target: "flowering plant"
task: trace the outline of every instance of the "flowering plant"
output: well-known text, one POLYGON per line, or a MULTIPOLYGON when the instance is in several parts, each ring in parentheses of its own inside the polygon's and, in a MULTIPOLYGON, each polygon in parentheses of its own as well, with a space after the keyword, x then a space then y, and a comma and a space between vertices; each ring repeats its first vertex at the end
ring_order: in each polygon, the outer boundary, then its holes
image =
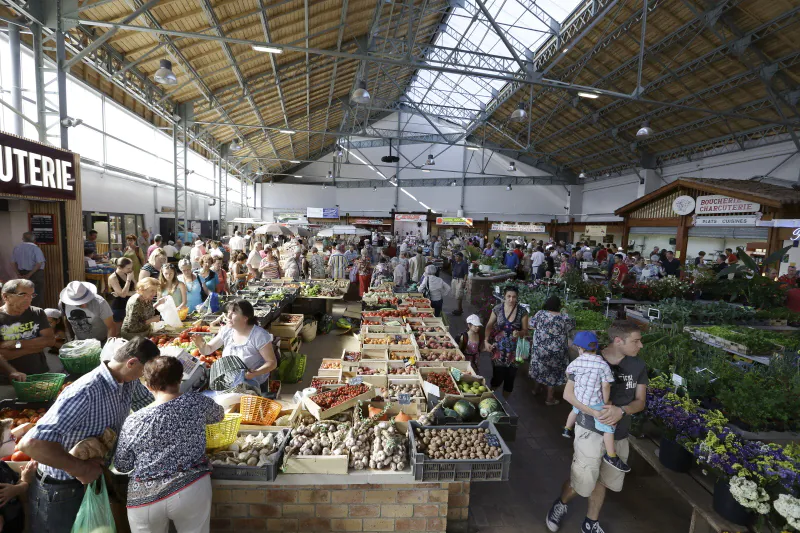
POLYGON ((797 530, 800 530, 800 499, 794 497, 786 494, 780 494, 773 504, 774 507, 777 513, 786 520, 789 526, 797 530))
POLYGON ((745 508, 750 509, 760 514, 764 515, 770 513, 770 498, 766 491, 754 482, 743 477, 738 476, 730 479, 729 484, 731 494, 736 501, 745 508))

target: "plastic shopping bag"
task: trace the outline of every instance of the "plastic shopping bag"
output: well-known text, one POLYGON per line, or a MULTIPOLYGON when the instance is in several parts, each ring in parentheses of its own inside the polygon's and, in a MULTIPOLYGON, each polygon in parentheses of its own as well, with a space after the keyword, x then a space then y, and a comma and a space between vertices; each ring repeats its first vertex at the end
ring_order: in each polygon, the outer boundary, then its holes
POLYGON ((529 340, 525 338, 520 338, 517 340, 516 353, 516 360, 519 364, 525 361, 530 357, 531 346, 529 340))
POLYGON ((177 308, 172 297, 167 297, 163 304, 157 306, 157 308, 163 321, 168 325, 175 328, 180 328, 182 324, 177 308))
POLYGON ((87 488, 75 521, 70 533, 117 533, 105 483, 102 476, 97 480, 90 484, 87 488))
POLYGON ((113 337, 108 339, 102 350, 101 355, 101 361, 108 362, 106 361, 111 361, 118 349, 128 342, 126 339, 113 337))

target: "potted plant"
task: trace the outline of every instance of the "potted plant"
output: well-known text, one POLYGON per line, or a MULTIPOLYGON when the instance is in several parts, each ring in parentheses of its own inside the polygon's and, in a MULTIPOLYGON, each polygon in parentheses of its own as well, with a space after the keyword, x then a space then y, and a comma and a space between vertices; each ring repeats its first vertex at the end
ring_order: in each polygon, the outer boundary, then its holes
POLYGON ((688 472, 694 462, 694 458, 687 448, 686 443, 704 434, 704 430, 697 406, 694 402, 680 397, 671 390, 671 385, 664 374, 653 379, 647 395, 647 414, 663 431, 659 449, 659 460, 666 468, 678 472, 688 472))

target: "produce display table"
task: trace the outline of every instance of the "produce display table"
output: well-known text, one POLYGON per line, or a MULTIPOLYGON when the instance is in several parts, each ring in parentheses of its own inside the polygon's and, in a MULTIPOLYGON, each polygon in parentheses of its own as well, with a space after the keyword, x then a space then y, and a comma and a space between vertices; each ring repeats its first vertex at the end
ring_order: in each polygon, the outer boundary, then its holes
POLYGON ((630 445, 664 480, 673 489, 692 507, 692 513, 689 533, 717 533, 726 532, 733 533, 750 531, 747 527, 737 525, 727 521, 714 511, 712 505, 711 482, 692 472, 685 474, 672 471, 663 466, 658 457, 658 445, 648 438, 636 438, 630 435, 629 440, 630 445))
POLYGON ((238 481, 212 480, 213 491, 211 517, 211 531, 222 533, 253 531, 289 531, 298 532, 347 531, 394 531, 467 532, 470 483, 417 483, 409 472, 352 472, 347 475, 283 474, 273 483, 238 481))

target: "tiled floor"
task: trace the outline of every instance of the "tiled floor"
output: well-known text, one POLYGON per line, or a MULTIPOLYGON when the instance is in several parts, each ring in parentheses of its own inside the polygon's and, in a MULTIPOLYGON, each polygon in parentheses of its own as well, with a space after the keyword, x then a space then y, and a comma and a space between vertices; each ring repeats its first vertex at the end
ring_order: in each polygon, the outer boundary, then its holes
MULTIPOLYGON (((531 394, 531 382, 527 377, 526 369, 521 369, 517 378, 515 390, 509 401, 520 417, 516 441, 509 444, 513 454, 511 480, 503 483, 474 483, 471 487, 470 512, 470 533, 541 533, 549 531, 543 522, 548 509, 560 491, 561 484, 568 478, 572 452, 572 443, 560 436, 560 430, 570 408, 563 403, 554 407, 544 406, 543 396, 535 397, 531 394)), ((606 533, 683 532, 689 529, 690 508, 642 461, 631 464, 635 471, 628 475, 624 490, 618 494, 609 492, 600 519, 606 533)), ((309 357, 307 368, 316 370, 322 357, 339 357, 344 346, 357 347, 357 340, 351 335, 340 337, 324 335, 302 348, 309 357)), ((578 533, 586 510, 586 499, 577 498, 572 505, 560 531, 578 533)), ((460 318, 449 315, 455 304, 453 298, 446 298, 444 308, 451 322, 451 331, 455 337, 466 328, 465 319, 472 310, 468 306, 460 318)), ((491 366, 488 356, 484 354, 480 367, 482 375, 491 377, 491 366)), ((304 383, 310 382, 312 372, 306 372, 304 383)), ((283 390, 296 390, 300 385, 283 390)))

